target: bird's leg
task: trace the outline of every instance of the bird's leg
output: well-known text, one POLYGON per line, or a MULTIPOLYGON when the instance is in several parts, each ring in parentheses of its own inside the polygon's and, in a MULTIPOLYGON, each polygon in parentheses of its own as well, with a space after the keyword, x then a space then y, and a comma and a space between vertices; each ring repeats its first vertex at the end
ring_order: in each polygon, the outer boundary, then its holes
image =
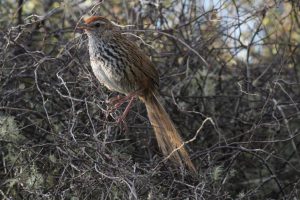
POLYGON ((118 119, 117 122, 120 123, 124 122, 125 119, 129 112, 130 108, 131 108, 134 101, 136 97, 136 95, 135 95, 131 97, 130 100, 123 113, 118 119))
POLYGON ((126 95, 125 97, 123 96, 118 95, 115 97, 113 97, 108 100, 107 101, 107 102, 109 105, 108 113, 110 113, 114 111, 120 107, 121 105, 125 103, 127 99, 126 100, 126 95))
POLYGON ((131 107, 132 107, 134 101, 140 91, 137 91, 130 93, 124 97, 122 97, 118 96, 111 101, 109 102, 114 106, 113 109, 109 110, 110 113, 118 108, 128 100, 129 100, 129 102, 124 111, 122 115, 118 117, 117 122, 123 125, 125 130, 127 131, 128 129, 127 125, 125 121, 125 119, 127 116, 129 112, 131 107))
POLYGON ((138 93, 138 91, 135 92, 129 93, 129 94, 123 97, 122 97, 119 95, 108 100, 108 103, 112 105, 113 105, 113 109, 110 110, 111 112, 117 109, 122 105, 128 100, 130 99, 131 102, 132 97, 136 97, 138 93))
POLYGON ((106 100, 106 103, 109 104, 113 105, 113 104, 123 98, 119 95, 117 95, 117 96, 109 98, 110 99, 106 100))

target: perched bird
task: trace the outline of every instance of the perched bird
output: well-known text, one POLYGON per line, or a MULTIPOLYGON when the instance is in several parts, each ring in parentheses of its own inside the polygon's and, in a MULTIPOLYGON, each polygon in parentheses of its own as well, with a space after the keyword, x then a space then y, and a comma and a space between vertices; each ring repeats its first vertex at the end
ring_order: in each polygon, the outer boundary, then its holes
POLYGON ((160 104, 158 91, 159 83, 159 75, 154 65, 147 56, 137 45, 122 34, 119 28, 104 17, 100 16, 93 16, 84 20, 85 23, 78 27, 85 30, 88 37, 88 43, 91 66, 97 79, 109 89, 127 95, 131 105, 133 98, 137 97, 143 101, 146 107, 149 119, 154 130, 158 144, 163 154, 169 158, 175 163, 180 166, 185 165, 192 171, 196 171, 182 140, 174 124, 161 103, 160 104))

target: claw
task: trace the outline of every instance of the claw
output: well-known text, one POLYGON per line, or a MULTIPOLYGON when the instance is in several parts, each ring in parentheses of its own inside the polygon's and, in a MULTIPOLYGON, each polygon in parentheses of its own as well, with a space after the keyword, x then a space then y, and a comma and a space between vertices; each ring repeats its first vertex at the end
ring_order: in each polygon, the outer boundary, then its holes
POLYGON ((109 108, 108 113, 110 113, 114 111, 120 107, 122 105, 128 100, 129 100, 129 102, 124 111, 122 115, 118 117, 117 122, 124 125, 124 128, 126 132, 128 131, 128 127, 126 123, 125 124, 125 119, 128 114, 133 103, 135 98, 137 97, 137 93, 135 92, 133 92, 124 97, 119 96, 119 95, 108 100, 107 103, 108 103, 114 106, 110 110, 109 108))

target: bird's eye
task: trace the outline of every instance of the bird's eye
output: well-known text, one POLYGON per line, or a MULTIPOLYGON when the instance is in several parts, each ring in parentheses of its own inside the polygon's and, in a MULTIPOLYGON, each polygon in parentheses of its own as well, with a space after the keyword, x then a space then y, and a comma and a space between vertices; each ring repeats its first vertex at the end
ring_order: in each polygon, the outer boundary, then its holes
POLYGON ((102 25, 100 23, 96 23, 94 26, 98 28, 99 27, 102 25))

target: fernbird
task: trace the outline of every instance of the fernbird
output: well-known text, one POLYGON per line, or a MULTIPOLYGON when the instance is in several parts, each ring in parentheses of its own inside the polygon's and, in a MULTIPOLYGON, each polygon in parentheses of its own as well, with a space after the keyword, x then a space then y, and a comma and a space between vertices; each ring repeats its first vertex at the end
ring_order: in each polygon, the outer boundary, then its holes
POLYGON ((149 119, 154 130, 159 147, 164 155, 169 157, 174 163, 180 166, 185 165, 194 173, 196 170, 184 146, 185 145, 178 132, 174 124, 167 113, 165 109, 159 100, 160 96, 158 92, 159 82, 159 75, 154 65, 146 54, 133 42, 123 35, 118 27, 104 17, 100 16, 93 16, 84 20, 85 23, 78 28, 84 29, 88 37, 88 43, 91 66, 96 78, 110 90, 125 94, 130 101, 129 105, 136 96, 143 101, 146 107, 149 119))

